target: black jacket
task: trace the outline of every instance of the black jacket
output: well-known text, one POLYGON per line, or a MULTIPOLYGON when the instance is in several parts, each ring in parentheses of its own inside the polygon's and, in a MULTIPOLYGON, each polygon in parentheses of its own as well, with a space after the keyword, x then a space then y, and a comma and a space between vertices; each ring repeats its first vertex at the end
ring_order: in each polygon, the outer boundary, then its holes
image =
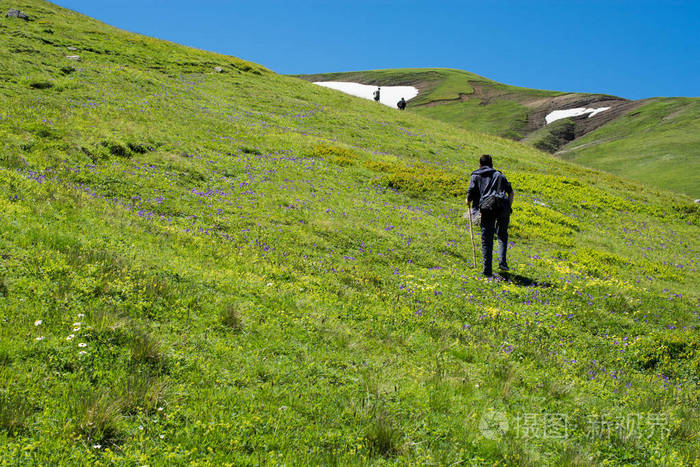
POLYGON ((488 196, 498 196, 496 197, 507 199, 509 194, 514 192, 511 185, 502 173, 490 167, 482 167, 472 172, 469 185, 467 198, 477 210, 481 199, 488 196))

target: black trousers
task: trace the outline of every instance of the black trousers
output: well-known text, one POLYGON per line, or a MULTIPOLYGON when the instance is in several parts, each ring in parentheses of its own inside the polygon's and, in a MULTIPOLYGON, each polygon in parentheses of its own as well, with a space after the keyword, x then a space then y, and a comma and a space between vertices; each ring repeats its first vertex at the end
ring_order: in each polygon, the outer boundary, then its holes
POLYGON ((492 275, 492 261, 494 236, 494 232, 498 239, 498 256, 499 266, 507 268, 508 225, 509 227, 510 209, 506 209, 496 213, 481 213, 481 245, 483 265, 483 273, 486 275, 492 275))

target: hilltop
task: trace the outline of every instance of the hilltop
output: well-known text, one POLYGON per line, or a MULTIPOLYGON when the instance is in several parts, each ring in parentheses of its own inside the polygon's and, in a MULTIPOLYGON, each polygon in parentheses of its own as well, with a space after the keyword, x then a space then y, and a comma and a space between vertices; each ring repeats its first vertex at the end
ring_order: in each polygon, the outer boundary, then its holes
POLYGON ((700 343, 698 336, 700 209, 687 199, 559 159, 513 140, 459 128, 415 113, 403 112, 274 73, 262 65, 125 32, 41 0, 15 0, 1 4, 27 13, 29 20, 0 17, 0 331, 0 465, 127 464, 141 465, 358 464, 570 465, 697 462, 700 343), (510 274, 488 281, 475 270, 463 208, 468 176, 481 153, 490 153, 517 190, 511 229, 510 274))
POLYGON ((560 157, 662 188, 700 199, 700 159, 700 98, 655 98, 633 101, 605 94, 571 93, 523 88, 500 83, 466 71, 447 69, 397 69, 354 72, 297 75, 307 81, 347 81, 377 85, 415 85, 421 93, 409 102, 408 110, 467 129, 479 131, 521 141, 560 157), (602 109, 607 109, 594 114, 586 113, 579 116, 561 118, 548 124, 546 117, 556 111, 571 109, 602 109))

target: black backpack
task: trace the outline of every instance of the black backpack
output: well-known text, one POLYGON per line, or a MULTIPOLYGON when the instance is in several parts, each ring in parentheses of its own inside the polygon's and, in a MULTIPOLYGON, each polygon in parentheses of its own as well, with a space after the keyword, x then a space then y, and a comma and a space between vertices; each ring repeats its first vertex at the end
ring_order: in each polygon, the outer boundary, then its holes
POLYGON ((497 214, 505 211, 507 204, 507 200, 498 196, 491 195, 481 199, 479 204, 479 208, 482 213, 491 214, 497 214))

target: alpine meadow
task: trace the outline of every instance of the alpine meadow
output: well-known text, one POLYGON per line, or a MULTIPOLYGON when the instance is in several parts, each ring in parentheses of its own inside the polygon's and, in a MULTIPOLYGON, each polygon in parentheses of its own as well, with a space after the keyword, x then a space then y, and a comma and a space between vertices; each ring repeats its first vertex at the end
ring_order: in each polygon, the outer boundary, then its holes
POLYGON ((673 191, 696 198, 700 197, 700 98, 651 98, 633 101, 610 95, 551 91, 518 87, 500 83, 467 71, 447 69, 408 69, 396 69, 304 75, 297 76, 310 81, 350 81, 384 86, 395 85, 411 85, 421 89, 420 94, 409 102, 408 110, 470 130, 482 132, 524 142, 556 156, 666 190, 673 191), (590 106, 606 109, 598 113, 558 119, 554 124, 545 120, 548 113, 565 109, 583 109, 590 106))
POLYGON ((404 112, 275 73, 261 65, 123 31, 41 0, 2 0, 0 38, 0 465, 420 465, 700 465, 700 278, 700 209, 691 198, 578 165, 514 140, 462 128, 412 112, 404 112), (509 255, 511 272, 485 279, 474 262, 464 198, 480 154, 490 154, 515 188, 509 255), (10 8, 26 13, 28 19, 4 16, 10 8))

